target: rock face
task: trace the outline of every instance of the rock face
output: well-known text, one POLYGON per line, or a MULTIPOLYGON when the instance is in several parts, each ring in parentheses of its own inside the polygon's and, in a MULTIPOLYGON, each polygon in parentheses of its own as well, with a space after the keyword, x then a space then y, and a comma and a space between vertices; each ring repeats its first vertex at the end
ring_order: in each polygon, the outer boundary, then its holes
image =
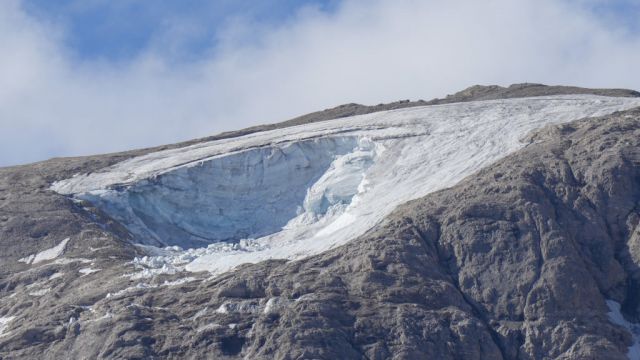
MULTIPOLYGON (((135 268, 134 256, 143 256, 145 249, 131 245, 127 229, 87 202, 74 202, 47 189, 53 181, 102 168, 141 152, 58 160, 0 170, 0 358, 59 358, 380 359, 625 359, 634 337, 624 328, 610 321, 606 299, 622 304, 621 311, 629 323, 640 319, 640 109, 545 128, 528 135, 527 146, 449 188, 404 204, 367 233, 341 247, 298 261, 274 260, 240 266, 237 270, 211 278, 207 273, 169 274, 140 280, 127 275, 135 268), (33 263, 40 253, 55 248, 44 262, 33 263)), ((511 94, 503 88, 468 91, 463 97, 486 96, 487 91, 506 97, 524 90, 516 86, 511 94)), ((561 88, 573 94, 574 88, 561 88)))

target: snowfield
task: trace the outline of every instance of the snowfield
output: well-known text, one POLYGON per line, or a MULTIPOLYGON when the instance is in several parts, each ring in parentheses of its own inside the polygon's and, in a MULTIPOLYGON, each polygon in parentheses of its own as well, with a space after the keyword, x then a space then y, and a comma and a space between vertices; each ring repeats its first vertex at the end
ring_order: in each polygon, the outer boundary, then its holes
POLYGON ((60 193, 91 202, 127 227, 137 241, 150 255, 135 261, 148 274, 186 270, 218 273, 229 270, 240 264, 271 259, 297 259, 319 253, 343 244, 364 233, 401 204, 455 184, 464 178, 526 145, 522 140, 530 131, 552 124, 564 123, 586 117, 607 115, 616 111, 640 106, 640 99, 603 97, 587 95, 556 96, 486 101, 409 108, 338 119, 252 134, 235 138, 201 143, 182 148, 156 152, 124 161, 98 173, 84 174, 53 184, 52 189, 60 193))
POLYGON ((32 254, 26 257, 22 258, 17 261, 22 262, 28 264, 35 264, 44 261, 52 260, 58 257, 63 254, 67 244, 70 239, 68 238, 62 240, 59 244, 49 249, 44 250, 36 254, 32 254))

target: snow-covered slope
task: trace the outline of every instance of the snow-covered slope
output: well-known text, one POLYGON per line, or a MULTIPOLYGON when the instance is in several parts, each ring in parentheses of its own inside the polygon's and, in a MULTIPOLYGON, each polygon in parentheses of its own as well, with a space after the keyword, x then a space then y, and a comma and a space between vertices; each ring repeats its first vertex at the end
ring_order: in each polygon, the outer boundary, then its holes
POLYGON ((245 262, 255 262, 272 258, 293 259, 312 255, 342 244, 364 233, 400 204, 454 184, 469 175, 525 145, 521 140, 529 132, 549 124, 556 124, 640 106, 640 99, 603 97, 587 95, 557 96, 475 102, 401 109, 309 124, 157 152, 124 161, 100 173, 81 174, 53 185, 54 191, 90 201, 127 227, 138 242, 156 255, 137 260, 140 265, 153 271, 173 271, 184 268, 193 271, 221 272, 245 262), (171 247, 157 249, 150 246, 171 247))

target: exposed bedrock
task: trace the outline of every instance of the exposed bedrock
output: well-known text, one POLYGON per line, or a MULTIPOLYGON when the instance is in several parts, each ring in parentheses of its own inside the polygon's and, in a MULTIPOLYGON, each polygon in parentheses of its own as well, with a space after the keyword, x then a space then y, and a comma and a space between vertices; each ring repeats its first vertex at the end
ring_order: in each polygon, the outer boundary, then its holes
POLYGON ((628 321, 637 321, 638 232, 640 192, 640 110, 545 129, 530 138, 535 143, 473 176, 457 186, 406 204, 365 236, 334 251, 301 261, 282 265, 251 265, 218 281, 216 303, 277 302, 281 306, 233 318, 241 323, 236 334, 246 340, 240 355, 252 358, 335 358, 402 359, 425 358, 452 359, 624 359, 632 340, 631 334, 609 321, 605 299, 611 299, 627 305, 622 309, 628 321))
MULTIPOLYGON (((273 260, 247 265, 213 278, 206 273, 181 273, 149 279, 130 279, 136 248, 130 245, 129 232, 99 210, 48 190, 52 182, 79 173, 98 171, 132 155, 120 154, 82 159, 60 159, 0 171, 0 359, 119 359, 469 359, 626 359, 635 337, 622 324, 640 323, 640 109, 541 129, 529 137, 530 145, 470 176, 457 185, 404 204, 366 234, 338 248, 298 261, 273 260), (64 240, 65 250, 57 259, 28 264, 16 260, 59 246, 64 240)), ((338 202, 346 200, 337 189, 324 194, 338 202)), ((323 201, 304 202, 300 203, 321 212, 323 201)), ((177 178, 155 179, 175 185, 177 178)), ((326 182, 317 178, 313 184, 326 182)))
POLYGON ((621 302, 626 322, 638 320, 638 235, 640 191, 640 109, 544 129, 531 136, 531 145, 470 177, 458 185, 405 204, 367 234, 339 248, 297 262, 271 261, 245 266, 216 278, 172 287, 140 289, 102 300, 93 306, 98 315, 107 309, 111 317, 91 322, 92 314, 80 315, 81 330, 76 335, 69 333, 47 349, 52 354, 64 354, 71 348, 94 357, 146 357, 286 359, 416 359, 625 359, 633 338, 627 330, 610 321, 606 300, 621 302), (96 336, 107 340, 97 343, 96 336))
MULTIPOLYGON (((402 359, 425 358, 452 359, 624 359, 632 340, 630 333, 610 322, 605 299, 611 299, 627 305, 623 312, 631 322, 637 319, 637 251, 640 190, 640 110, 546 129, 532 137, 533 144, 473 176, 457 186, 404 205, 364 237, 333 251, 299 262, 250 265, 219 280, 209 307, 251 301, 259 306, 257 312, 206 316, 198 321, 238 321, 235 333, 245 343, 237 355, 252 358, 335 358, 402 359)), ((187 294, 181 301, 184 306, 202 297, 202 289, 187 294)), ((184 347, 184 355, 198 350, 184 347)))

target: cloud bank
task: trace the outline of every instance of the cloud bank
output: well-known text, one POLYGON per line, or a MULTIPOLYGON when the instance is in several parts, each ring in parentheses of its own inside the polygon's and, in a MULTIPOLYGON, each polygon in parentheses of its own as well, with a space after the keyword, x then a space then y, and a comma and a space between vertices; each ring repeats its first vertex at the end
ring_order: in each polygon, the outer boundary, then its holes
POLYGON ((454 1, 434 0, 345 0, 330 14, 311 7, 303 9, 293 18, 276 26, 258 25, 237 18, 216 38, 216 47, 197 60, 177 63, 168 59, 163 43, 157 43, 127 62, 83 61, 73 57, 63 44, 64 30, 26 15, 18 0, 0 1, 0 116, 0 166, 30 162, 57 156, 70 156, 115 151, 178 141, 256 124, 283 120, 298 115, 348 102, 372 104, 403 99, 428 99, 445 95, 473 84, 508 84, 518 82, 536 82, 594 87, 640 88, 640 36, 590 10, 593 1, 526 0, 454 1))

